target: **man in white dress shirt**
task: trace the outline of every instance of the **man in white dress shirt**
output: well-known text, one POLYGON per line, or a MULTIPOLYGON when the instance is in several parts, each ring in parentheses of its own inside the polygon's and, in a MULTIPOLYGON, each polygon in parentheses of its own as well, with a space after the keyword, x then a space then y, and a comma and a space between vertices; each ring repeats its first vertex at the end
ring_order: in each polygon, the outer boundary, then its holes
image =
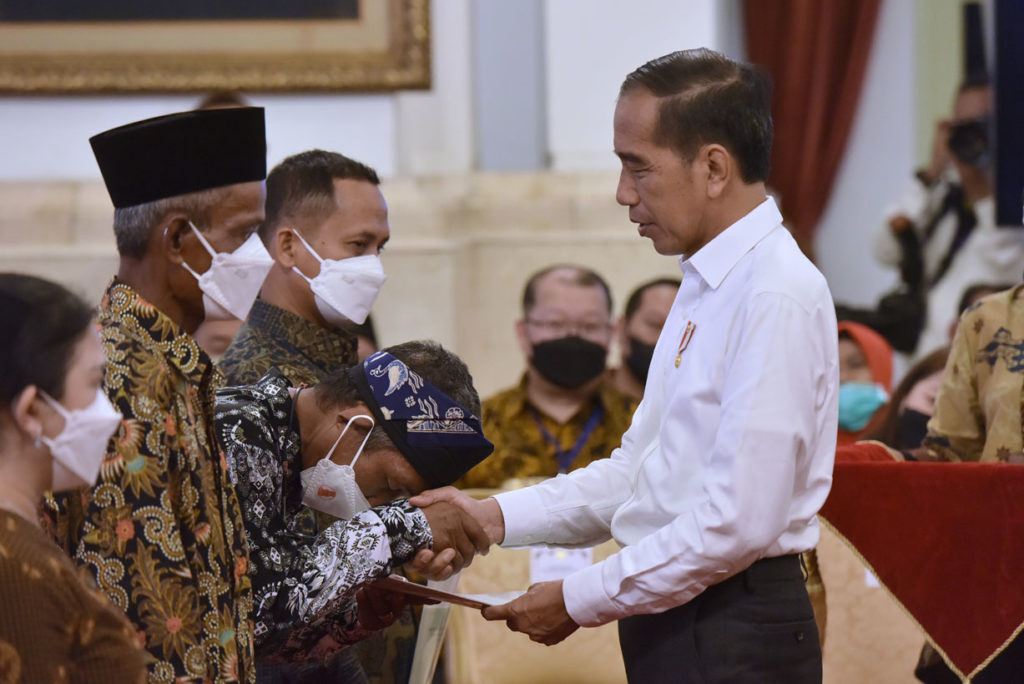
POLYGON ((821 655, 812 610, 804 586, 799 554, 816 546, 819 531, 816 516, 830 489, 837 425, 837 338, 833 304, 825 280, 799 250, 764 188, 771 148, 770 87, 767 77, 752 67, 703 49, 678 52, 649 62, 628 76, 621 88, 614 121, 614 146, 622 167, 616 198, 660 254, 681 255, 682 284, 655 349, 644 396, 620 447, 608 458, 541 484, 477 502, 448 489, 428 493, 422 500, 446 497, 475 512, 493 541, 506 545, 593 545, 614 536, 622 551, 556 582, 539 583, 514 602, 484 610, 484 618, 498 620, 542 643, 555 644, 577 629, 617 620, 629 682, 821 682, 821 655))

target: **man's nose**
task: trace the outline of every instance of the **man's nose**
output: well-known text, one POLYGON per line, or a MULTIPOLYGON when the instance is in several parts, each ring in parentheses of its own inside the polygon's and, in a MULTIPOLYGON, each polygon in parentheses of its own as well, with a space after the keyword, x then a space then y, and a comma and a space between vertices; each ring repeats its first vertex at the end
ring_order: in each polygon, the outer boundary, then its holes
POLYGON ((639 200, 634 183, 624 168, 620 173, 616 194, 616 201, 623 206, 635 206, 639 200))

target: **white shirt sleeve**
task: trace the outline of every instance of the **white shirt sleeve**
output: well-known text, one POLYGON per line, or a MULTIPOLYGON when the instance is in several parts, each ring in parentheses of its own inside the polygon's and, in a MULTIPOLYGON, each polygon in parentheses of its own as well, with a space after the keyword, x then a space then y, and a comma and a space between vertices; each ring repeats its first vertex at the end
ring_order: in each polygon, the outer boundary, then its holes
MULTIPOLYGON (((708 587, 740 571, 768 553, 790 526, 807 528, 825 499, 829 488, 836 433, 835 353, 821 332, 836 329, 832 311, 808 311, 786 296, 770 293, 754 296, 739 338, 727 344, 727 376, 722 387, 721 416, 705 481, 702 503, 604 561, 568 576, 562 588, 569 615, 581 626, 596 626, 631 614, 660 612, 689 601, 708 587)), ((555 532, 577 515, 571 500, 544 497, 536 499, 535 519, 548 518, 546 530, 555 532)), ((665 415, 663 430, 691 430, 665 415)), ((619 476, 600 489, 607 495, 624 484, 619 476)), ((572 488, 552 486, 552 494, 577 494, 572 488)), ((599 486, 592 478, 586 485, 599 486)), ((615 472, 614 461, 606 469, 615 472)), ((581 486, 580 499, 587 498, 581 486)))
POLYGON ((610 539, 611 517, 631 493, 633 465, 631 459, 636 433, 644 422, 644 402, 642 401, 634 413, 631 425, 623 437, 622 445, 613 451, 610 458, 592 462, 588 466, 528 488, 499 494, 495 497, 505 518, 505 538, 501 546, 512 547, 543 543, 569 547, 594 545, 610 539))

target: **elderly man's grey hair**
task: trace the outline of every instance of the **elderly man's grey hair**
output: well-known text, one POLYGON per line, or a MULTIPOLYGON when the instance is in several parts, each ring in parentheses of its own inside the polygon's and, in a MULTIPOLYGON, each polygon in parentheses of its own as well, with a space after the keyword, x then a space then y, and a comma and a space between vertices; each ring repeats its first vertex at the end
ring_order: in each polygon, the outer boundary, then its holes
POLYGON ((113 225, 118 251, 122 257, 140 259, 144 256, 153 229, 170 213, 184 213, 201 230, 206 230, 210 227, 212 209, 223 201, 227 187, 220 187, 158 200, 147 203, 115 209, 113 225))

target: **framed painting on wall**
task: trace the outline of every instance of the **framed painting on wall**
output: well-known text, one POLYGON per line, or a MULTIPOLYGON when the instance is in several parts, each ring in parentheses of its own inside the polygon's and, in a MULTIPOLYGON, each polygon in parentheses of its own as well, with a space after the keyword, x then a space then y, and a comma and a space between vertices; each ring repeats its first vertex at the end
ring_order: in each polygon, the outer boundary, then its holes
POLYGON ((220 90, 265 91, 381 91, 430 87, 429 0, 185 0, 146 2, 139 0, 0 0, 0 91, 11 93, 187 92, 220 90))

